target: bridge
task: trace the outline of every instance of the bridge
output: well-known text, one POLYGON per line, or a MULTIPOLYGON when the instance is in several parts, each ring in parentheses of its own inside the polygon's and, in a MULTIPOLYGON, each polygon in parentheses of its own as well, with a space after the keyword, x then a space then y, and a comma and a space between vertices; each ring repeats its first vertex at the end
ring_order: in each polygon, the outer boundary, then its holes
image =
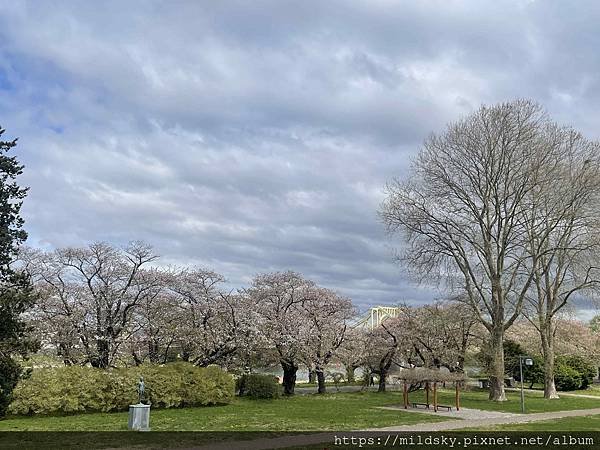
POLYGON ((381 306, 369 308, 369 311, 358 319, 354 326, 356 327, 360 327, 372 330, 380 325, 381 323, 390 318, 398 317, 400 309, 397 307, 381 306))

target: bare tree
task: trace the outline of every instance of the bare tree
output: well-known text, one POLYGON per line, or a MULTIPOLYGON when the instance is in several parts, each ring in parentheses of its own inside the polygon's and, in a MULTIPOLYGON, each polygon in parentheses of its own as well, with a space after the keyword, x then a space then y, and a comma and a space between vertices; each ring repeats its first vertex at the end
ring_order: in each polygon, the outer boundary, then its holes
POLYGON ((579 133, 567 128, 555 128, 548 140, 553 142, 555 162, 544 167, 546 171, 545 178, 552 181, 552 189, 537 189, 530 194, 531 220, 526 222, 530 244, 526 247, 531 254, 531 263, 533 267, 533 281, 532 288, 526 297, 525 315, 539 332, 544 362, 544 397, 550 399, 558 397, 554 381, 554 355, 556 327, 555 317, 569 302, 576 295, 597 289, 600 278, 600 262, 598 258, 600 241, 600 144, 585 140, 579 133))
POLYGON ((519 100, 490 107, 482 107, 466 118, 449 125, 445 133, 428 137, 412 167, 412 175, 405 181, 396 180, 387 185, 387 196, 380 209, 380 215, 389 233, 402 232, 407 241, 401 259, 419 273, 437 273, 466 294, 464 298, 480 322, 489 331, 492 356, 490 379, 490 400, 505 401, 503 343, 504 334, 520 314, 525 297, 533 278, 527 246, 526 223, 530 218, 528 198, 540 185, 540 168, 552 163, 553 156, 543 133, 549 121, 541 107, 531 101, 519 100))

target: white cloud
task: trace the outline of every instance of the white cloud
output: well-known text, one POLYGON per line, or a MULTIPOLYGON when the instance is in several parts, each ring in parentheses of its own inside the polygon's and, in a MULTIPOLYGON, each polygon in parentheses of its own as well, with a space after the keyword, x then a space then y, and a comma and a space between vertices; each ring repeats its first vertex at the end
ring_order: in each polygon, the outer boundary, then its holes
POLYGON ((426 301, 440 294, 436 290, 413 287, 393 261, 389 243, 375 214, 385 180, 404 173, 424 136, 482 104, 526 96, 544 103, 558 120, 572 124, 597 138, 598 62, 596 55, 600 37, 596 30, 600 9, 594 2, 580 3, 578 9, 559 2, 417 2, 400 5, 394 2, 181 2, 175 7, 167 2, 44 3, 7 1, 0 14, 0 124, 20 137, 19 154, 27 167, 23 179, 32 189, 23 209, 32 244, 44 246, 79 245, 96 239, 120 243, 141 238, 155 245, 166 263, 209 265, 227 276, 233 286, 241 286, 259 271, 294 269, 354 297, 361 305, 409 300, 426 301))

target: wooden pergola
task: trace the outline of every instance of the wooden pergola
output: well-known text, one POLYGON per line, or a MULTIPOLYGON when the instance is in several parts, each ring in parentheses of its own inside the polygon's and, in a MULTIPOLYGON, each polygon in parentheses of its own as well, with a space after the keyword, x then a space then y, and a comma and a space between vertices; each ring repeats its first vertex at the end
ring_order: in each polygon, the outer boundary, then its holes
POLYGON ((409 398, 408 385, 418 383, 420 384, 425 383, 426 398, 425 403, 412 403, 413 408, 421 405, 429 409, 432 405, 435 412, 441 407, 450 410, 452 406, 442 405, 438 405, 437 392, 438 383, 442 383, 453 382, 455 386, 455 407, 458 412, 460 409, 460 385, 465 379, 464 373, 454 373, 442 371, 438 369, 416 368, 411 369, 403 369, 397 377, 403 382, 403 405, 405 410, 410 406, 409 398), (432 404, 430 404, 430 389, 432 386, 432 404))

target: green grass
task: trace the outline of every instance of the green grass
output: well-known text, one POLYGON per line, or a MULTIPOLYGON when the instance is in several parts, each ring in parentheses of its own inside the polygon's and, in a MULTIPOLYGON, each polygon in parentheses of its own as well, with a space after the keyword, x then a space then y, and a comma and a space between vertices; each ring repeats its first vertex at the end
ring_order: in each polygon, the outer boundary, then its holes
POLYGON ((117 413, 93 413, 64 416, 11 417, 0 421, 0 431, 12 431, 16 432, 0 434, 0 448, 116 448, 137 446, 141 448, 193 447, 215 441, 253 439, 267 435, 271 437, 286 431, 352 430, 422 422, 433 422, 447 419, 429 415, 377 409, 377 407, 401 403, 401 394, 394 392, 380 394, 367 392, 318 395, 304 395, 274 400, 252 400, 238 397, 231 404, 222 406, 175 409, 151 410, 151 433, 127 433, 127 412, 117 413), (66 431, 91 432, 108 432, 104 434, 73 434, 66 431), (185 433, 189 431, 204 431, 200 434, 185 433), (32 431, 59 432, 37 434, 32 431))
MULTIPOLYGON (((379 409, 380 406, 399 406, 402 402, 402 392, 394 391, 381 394, 373 392, 331 393, 324 395, 302 395, 274 400, 253 400, 238 397, 229 405, 195 408, 151 410, 151 433, 127 433, 127 412, 113 413, 93 413, 64 416, 38 416, 30 417, 14 416, 0 421, 0 431, 93 432, 109 432, 103 436, 61 433, 36 435, 32 433, 6 433, 0 435, 0 448, 96 448, 130 446, 145 448, 160 448, 165 445, 172 447, 191 447, 221 440, 243 440, 292 431, 334 431, 353 430, 448 420, 448 418, 429 414, 379 409), (202 434, 184 433, 203 430, 202 434), (173 431, 178 433, 159 433, 173 431)), ((544 400, 541 392, 526 392, 527 413, 593 408, 600 407, 600 399, 567 397, 556 400, 544 400)), ((508 425, 488 430, 573 430, 600 430, 600 416, 586 416, 519 425, 508 425)), ((487 391, 478 390, 461 393, 461 403, 463 407, 510 412, 520 412, 519 392, 507 392, 509 401, 500 403, 487 401, 487 391)), ((439 393, 439 403, 453 405, 455 392, 442 389, 439 393)), ((410 401, 424 401, 424 391, 410 393, 410 401)))
MULTIPOLYGON (((154 431, 291 431, 346 430, 370 428, 444 420, 436 416, 378 409, 379 406, 402 405, 402 393, 395 391, 382 394, 372 392, 332 393, 321 395, 302 395, 274 400, 252 400, 245 398, 237 398, 230 404, 221 406, 175 409, 152 409, 151 426, 154 431)), ((127 429, 127 412, 114 413, 93 413, 64 416, 12 416, 0 421, 0 431, 123 431, 127 429)), ((531 413, 592 408, 600 407, 600 399, 565 396, 556 400, 544 400, 541 392, 526 392, 526 412, 531 413)), ((461 392, 461 406, 468 408, 520 413, 520 398, 518 392, 507 392, 508 402, 492 402, 487 399, 487 390, 461 392)), ((449 390, 439 390, 437 399, 440 404, 454 405, 454 392, 449 390)), ((410 393, 410 401, 424 402, 424 391, 410 393)))
MULTIPOLYGON (((570 391, 567 393, 574 394, 580 394, 598 396, 600 397, 600 386, 598 385, 592 385, 587 388, 588 389, 582 390, 570 391)), ((558 392, 559 396, 560 396, 561 392, 558 392)))
MULTIPOLYGON (((403 397, 397 392, 390 392, 383 394, 366 392, 317 395, 305 395, 273 400, 252 400, 244 398, 236 398, 231 404, 222 406, 175 409, 151 410, 151 427, 153 431, 289 431, 346 430, 359 429, 444 420, 435 416, 377 409, 375 407, 401 403, 403 397)), ((127 429, 127 412, 120 413, 93 413, 68 416, 32 417, 10 417, 0 422, 0 431, 118 431, 127 429)))
MULTIPOLYGON (((596 408, 600 407, 600 399, 564 396, 559 399, 547 400, 543 398, 543 392, 530 392, 525 392, 525 397, 526 413, 534 413, 596 408)), ((487 394, 487 390, 476 390, 472 391, 461 392, 461 406, 469 408, 516 413, 520 413, 520 393, 516 391, 507 391, 507 395, 508 401, 502 402, 492 402, 488 400, 487 394)), ((447 390, 438 391, 438 403, 448 405, 454 405, 454 392, 447 390)), ((423 402, 425 396, 423 391, 413 393, 409 393, 409 397, 411 401, 423 402)))
POLYGON ((585 431, 585 432, 600 431, 600 415, 589 415, 591 416, 569 417, 528 423, 499 425, 493 427, 485 428, 485 431, 566 431, 572 432, 585 431))

